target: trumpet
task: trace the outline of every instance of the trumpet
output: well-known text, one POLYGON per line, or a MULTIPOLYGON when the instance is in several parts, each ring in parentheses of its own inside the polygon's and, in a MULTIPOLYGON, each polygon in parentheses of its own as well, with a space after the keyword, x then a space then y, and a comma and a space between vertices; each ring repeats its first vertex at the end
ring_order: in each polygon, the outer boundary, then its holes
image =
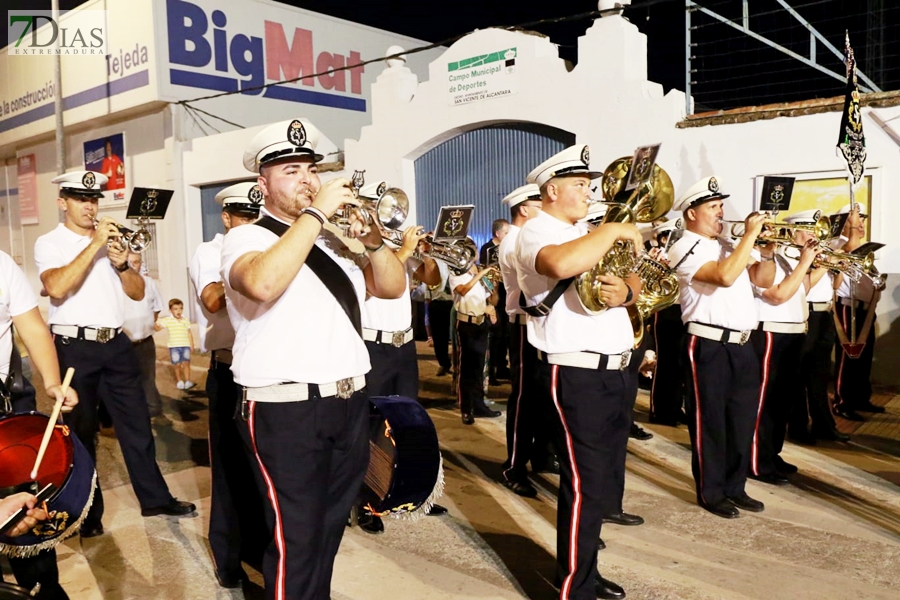
POLYGON ((331 223, 346 232, 350 227, 350 216, 355 213, 366 223, 372 223, 377 220, 384 229, 395 230, 405 222, 409 211, 409 200, 407 195, 401 188, 391 187, 381 191, 379 198, 373 200, 365 197, 358 198, 360 206, 350 203, 342 204, 329 219, 331 223))
MULTIPOLYGON (((794 234, 798 231, 804 231, 809 233, 820 242, 824 242, 831 237, 830 223, 827 217, 822 216, 813 224, 793 224, 771 221, 765 221, 763 227, 772 231, 773 235, 764 238, 760 237, 756 240, 756 244, 764 244, 773 243, 781 245, 797 247, 801 246, 793 241, 794 234)), ((720 223, 731 225, 730 230, 731 237, 740 238, 746 235, 745 222, 720 219, 720 223)))
MULTIPOLYGON (((127 249, 134 253, 140 253, 152 242, 152 237, 143 220, 139 220, 139 229, 135 231, 117 223, 115 224, 120 234, 120 239, 110 239, 107 244, 117 243, 123 250, 127 249)), ((93 224, 95 229, 99 226, 100 222, 97 218, 92 218, 93 224)))
MULTIPOLYGON (((467 272, 475 262, 478 256, 478 250, 474 242, 470 239, 458 240, 451 242, 436 242, 432 234, 427 234, 423 240, 429 247, 429 250, 421 251, 415 250, 412 256, 420 260, 424 258, 431 258, 445 262, 450 270, 457 274, 461 274, 467 272)), ((394 245, 401 246, 403 242, 403 234, 395 228, 389 228, 382 232, 383 237, 394 245)))
POLYGON ((862 255, 837 251, 825 246, 820 249, 820 253, 813 262, 813 266, 838 271, 846 275, 854 282, 859 282, 862 277, 868 277, 872 282, 876 290, 883 290, 886 285, 885 276, 878 271, 874 264, 875 257, 873 252, 862 255))

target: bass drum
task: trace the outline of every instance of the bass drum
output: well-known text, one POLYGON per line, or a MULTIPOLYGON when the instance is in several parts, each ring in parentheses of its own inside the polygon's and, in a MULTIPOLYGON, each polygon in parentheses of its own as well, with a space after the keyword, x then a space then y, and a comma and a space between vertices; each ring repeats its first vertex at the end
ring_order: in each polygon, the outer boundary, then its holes
POLYGON ((365 478, 363 498, 367 508, 375 515, 414 519, 428 513, 436 500, 443 492, 443 478, 442 461, 435 427, 427 412, 417 401, 401 396, 371 397, 370 428, 370 459, 365 478))
POLYGON ((13 557, 26 558, 52 547, 77 532, 92 502, 96 478, 93 462, 84 447, 67 426, 58 424, 54 427, 35 482, 29 477, 50 417, 36 412, 0 416, 0 496, 24 491, 36 494, 39 489, 51 483, 56 487, 56 491, 46 503, 50 519, 41 522, 30 531, 18 537, 0 536, 0 554, 13 557))

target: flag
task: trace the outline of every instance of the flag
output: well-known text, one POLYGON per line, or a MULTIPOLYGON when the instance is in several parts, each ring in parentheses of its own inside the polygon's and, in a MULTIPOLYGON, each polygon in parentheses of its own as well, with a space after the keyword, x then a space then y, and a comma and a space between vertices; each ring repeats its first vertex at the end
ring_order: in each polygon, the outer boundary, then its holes
POLYGON ((863 131, 859 100, 859 93, 857 83, 855 57, 849 41, 849 33, 845 33, 845 55, 844 60, 847 72, 847 77, 844 103, 837 146, 846 162, 854 184, 858 183, 863 175, 866 156, 865 139, 863 131))

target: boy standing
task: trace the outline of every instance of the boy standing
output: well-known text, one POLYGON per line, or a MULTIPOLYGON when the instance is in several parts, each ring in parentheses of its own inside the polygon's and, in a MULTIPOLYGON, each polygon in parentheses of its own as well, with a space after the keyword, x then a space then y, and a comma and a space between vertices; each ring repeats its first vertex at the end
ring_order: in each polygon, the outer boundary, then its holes
POLYGON ((173 366, 178 389, 189 390, 197 385, 190 379, 190 364, 191 352, 194 346, 190 321, 183 317, 183 303, 180 299, 174 298, 169 301, 170 316, 160 318, 156 326, 156 330, 166 329, 168 333, 168 346, 171 361, 173 366))

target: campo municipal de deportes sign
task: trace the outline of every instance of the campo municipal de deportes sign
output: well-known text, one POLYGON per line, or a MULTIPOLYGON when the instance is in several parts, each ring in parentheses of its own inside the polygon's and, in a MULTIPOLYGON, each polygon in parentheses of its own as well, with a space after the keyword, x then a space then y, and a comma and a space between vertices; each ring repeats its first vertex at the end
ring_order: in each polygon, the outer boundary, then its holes
POLYGON ((221 8, 209 9, 185 0, 166 0, 169 81, 172 85, 189 87, 218 92, 232 92, 275 99, 366 112, 362 80, 364 69, 360 52, 349 48, 342 52, 334 52, 334 41, 331 37, 291 23, 276 22, 264 19, 250 20, 227 3, 217 3, 221 8), (267 84, 298 78, 303 77, 300 81, 262 87, 267 84), (331 44, 331 52, 318 49, 321 44, 331 44))

